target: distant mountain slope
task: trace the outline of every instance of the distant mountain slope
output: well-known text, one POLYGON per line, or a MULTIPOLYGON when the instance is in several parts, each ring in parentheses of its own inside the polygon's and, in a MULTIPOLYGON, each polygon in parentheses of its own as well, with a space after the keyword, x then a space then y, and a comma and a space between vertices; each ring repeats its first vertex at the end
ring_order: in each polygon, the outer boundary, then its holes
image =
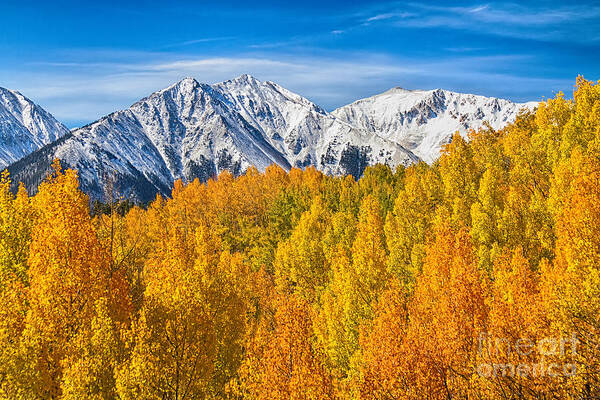
POLYGON ((486 121, 494 128, 498 129, 513 121, 521 109, 534 109, 538 102, 514 103, 508 100, 453 92, 439 89, 426 91, 395 88, 384 93, 368 98, 362 99, 333 111, 334 116, 357 127, 402 145, 430 164, 437 159, 443 145, 448 143, 453 133, 458 131, 464 134, 471 129, 479 129, 486 121))
POLYGON ((235 79, 212 85, 202 84, 191 78, 187 78, 167 88, 154 93, 124 110, 118 111, 73 132, 31 154, 10 166, 9 171, 16 182, 22 181, 33 192, 49 171, 53 159, 58 158, 66 165, 79 171, 81 186, 92 198, 103 198, 107 181, 112 180, 117 193, 143 201, 152 200, 158 192, 168 196, 175 179, 190 181, 196 178, 204 181, 224 170, 239 174, 252 165, 261 170, 274 163, 284 168, 313 166, 327 174, 361 176, 366 166, 382 162, 393 167, 419 161, 420 157, 429 162, 435 160, 441 146, 448 142, 453 132, 478 127, 487 119, 495 128, 512 121, 522 106, 532 108, 533 104, 520 105, 503 100, 443 91, 409 91, 395 89, 368 99, 363 99, 330 113, 307 99, 272 82, 262 82, 248 75, 243 75, 235 79))
POLYGON ((360 176, 364 168, 359 159, 364 159, 371 163, 386 163, 392 166, 414 162, 418 159, 403 147, 354 127, 354 126, 335 117, 311 101, 272 82, 262 82, 248 75, 243 75, 239 78, 214 85, 215 89, 222 93, 229 105, 255 128, 263 133, 264 138, 285 157, 291 166, 302 167, 312 165, 326 173, 335 174, 350 174, 360 176))
POLYGON ((1 169, 64 135, 68 134, 69 130, 59 122, 49 113, 18 92, 0 87, 0 169, 1 169))
POLYGON ((154 93, 136 103, 126 110, 118 111, 73 132, 67 137, 43 148, 11 166, 9 170, 14 181, 22 181, 33 191, 48 173, 53 159, 58 158, 66 165, 79 171, 81 187, 94 198, 102 198, 108 179, 115 181, 117 193, 143 201, 152 200, 158 192, 167 196, 175 179, 189 181, 196 178, 204 181, 224 170, 239 174, 252 165, 261 170, 274 163, 288 170, 293 166, 303 167, 314 165, 327 173, 360 175, 369 163, 409 164, 419 159, 399 145, 357 129, 335 118, 313 103, 270 82, 261 82, 245 74, 237 79, 210 86, 187 78, 165 89, 154 93))

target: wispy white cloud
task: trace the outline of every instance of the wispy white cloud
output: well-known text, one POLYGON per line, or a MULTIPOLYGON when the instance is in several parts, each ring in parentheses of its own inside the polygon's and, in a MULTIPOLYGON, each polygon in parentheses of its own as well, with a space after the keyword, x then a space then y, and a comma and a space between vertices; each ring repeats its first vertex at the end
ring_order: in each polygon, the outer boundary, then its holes
POLYGON ((489 5, 481 5, 470 9, 469 12, 474 13, 476 13, 484 11, 488 9, 489 9, 489 5))
POLYGON ((168 48, 188 46, 197 44, 208 43, 227 41, 236 39, 236 36, 222 36, 220 37, 211 37, 201 38, 170 44, 162 47, 164 48, 168 48))
POLYGON ((414 13, 404 12, 387 12, 389 13, 384 13, 375 15, 368 18, 367 18, 365 22, 372 22, 385 20, 396 19, 397 19, 412 17, 416 15, 414 13))
POLYGON ((549 96, 548 88, 565 88, 572 83, 555 80, 536 80, 523 76, 499 73, 495 65, 519 65, 529 61, 527 56, 511 55, 488 57, 477 57, 460 54, 455 57, 424 61, 418 61, 370 53, 355 53, 340 57, 325 57, 282 55, 276 57, 248 53, 237 57, 193 57, 177 54, 150 55, 146 58, 135 56, 133 60, 121 63, 111 62, 67 62, 46 63, 41 70, 32 69, 10 74, 0 71, 0 79, 6 86, 17 89, 43 106, 60 119, 71 125, 92 121, 115 110, 125 108, 139 99, 189 76, 206 83, 215 83, 246 73, 251 74, 262 80, 272 80, 316 102, 327 109, 332 109, 360 98, 372 95, 396 86, 418 89, 441 87, 458 91, 468 89, 485 95, 511 96, 516 100, 536 100, 523 97, 531 93, 532 85, 549 96), (519 94, 517 87, 526 87, 528 91, 519 94), (513 87, 512 93, 505 92, 508 87, 513 87))
MULTIPOLYGON (((478 1, 457 6, 442 2, 385 0, 344 7, 336 12, 301 12, 264 7, 257 11, 256 5, 214 11, 225 21, 229 18, 254 24, 268 24, 265 32, 248 34, 231 24, 227 30, 210 28, 209 24, 198 26, 197 37, 188 30, 170 35, 149 35, 143 46, 134 39, 103 49, 58 49, 41 53, 35 62, 31 62, 34 51, 18 49, 18 64, 11 60, 0 62, 0 85, 20 90, 61 119, 71 124, 90 121, 130 104, 156 90, 166 87, 189 75, 202 82, 215 83, 247 72, 264 80, 272 80, 313 100, 328 109, 398 86, 417 89, 442 88, 510 98, 514 100, 537 100, 542 94, 551 95, 551 89, 569 91, 575 76, 564 77, 581 64, 582 73, 596 72, 595 59, 585 46, 597 49, 600 38, 598 23, 600 5, 532 3, 478 1), (564 49, 578 48, 570 54, 578 58, 569 63, 556 60, 564 49), (557 46, 540 45, 523 39, 558 42, 557 46), (154 50, 129 50, 128 46, 146 49, 154 50), (500 41, 497 37, 520 39, 500 41), (422 33, 424 46, 419 42, 422 33)), ((164 3, 160 13, 174 18, 190 12, 189 7, 164 3)), ((196 10, 198 22, 211 15, 212 9, 196 10)), ((138 18, 137 10, 125 11, 128 16, 138 18)))
POLYGON ((441 28, 480 32, 494 35, 546 41, 558 41, 584 43, 600 40, 600 33, 594 32, 596 25, 587 26, 587 22, 600 18, 600 6, 581 5, 576 3, 569 5, 528 5, 517 3, 476 4, 469 6, 448 6, 423 3, 400 3, 392 2, 376 8, 370 7, 362 11, 363 19, 356 26, 368 26, 375 22, 388 24, 402 28, 441 28))

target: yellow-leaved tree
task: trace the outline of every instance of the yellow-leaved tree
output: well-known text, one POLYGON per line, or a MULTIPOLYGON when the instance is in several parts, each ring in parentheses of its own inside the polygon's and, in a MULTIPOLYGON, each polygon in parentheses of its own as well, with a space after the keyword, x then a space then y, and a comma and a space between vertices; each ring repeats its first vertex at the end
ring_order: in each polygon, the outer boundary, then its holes
POLYGON ((331 364, 337 375, 344 380, 350 372, 352 358, 358 348, 359 330, 361 325, 369 322, 373 315, 373 307, 388 280, 387 259, 382 212, 377 199, 370 194, 363 200, 360 210, 356 235, 349 253, 341 242, 331 254, 332 280, 323 297, 318 326, 319 333, 331 364))
POLYGON ((29 198, 22 185, 15 197, 11 192, 9 174, 4 170, 0 180, 0 398, 17 398, 25 396, 27 383, 24 377, 21 356, 20 339, 25 326, 25 318, 29 307, 27 299, 28 267, 29 248, 31 239, 31 228, 34 222, 34 215, 29 198))
POLYGON ((477 261, 468 230, 464 228, 454 228, 446 222, 437 222, 435 229, 436 240, 430 244, 422 272, 417 279, 415 290, 409 309, 410 321, 406 336, 407 351, 413 363, 408 377, 411 384, 405 395, 409 398, 419 398, 424 393, 428 393, 431 398, 440 398, 470 397, 476 393, 472 382, 477 371, 478 339, 485 331, 488 313, 487 300, 488 296, 485 275, 478 269, 477 261))
POLYGON ((437 207, 441 204, 443 189, 440 176, 423 163, 407 168, 404 179, 404 188, 400 190, 395 200, 392 212, 388 214, 385 223, 386 242, 389 249, 388 266, 388 271, 399 278, 404 285, 413 286, 416 277, 421 270, 426 251, 428 236, 432 230, 433 222, 437 207))
POLYGON ((248 352, 246 364, 242 369, 245 394, 244 398, 260 400, 319 399, 335 399, 335 394, 332 377, 325 365, 324 356, 314 335, 312 312, 308 303, 300 296, 293 294, 288 296, 280 295, 274 300, 275 313, 272 319, 264 319, 248 352))
POLYGON ((565 200, 563 210, 558 219, 557 230, 556 256, 554 268, 546 272, 544 279, 546 290, 549 294, 549 313, 552 319, 554 332, 557 337, 571 339, 574 335, 579 342, 574 356, 567 351, 562 362, 577 362, 577 374, 568 381, 569 393, 579 393, 590 398, 600 395, 600 322, 600 201, 600 164, 596 157, 589 157, 581 161, 580 172, 576 177, 565 200))
MULTIPOLYGON (((95 303, 105 297, 110 317, 127 314, 118 308, 127 304, 127 283, 125 277, 119 274, 111 274, 108 265, 108 254, 98 241, 89 212, 88 198, 78 188, 77 174, 71 170, 62 171, 59 164, 55 161, 53 174, 41 185, 33 203, 37 218, 33 227, 29 259, 29 287, 28 299, 30 306, 22 339, 25 363, 35 367, 30 371, 23 371, 29 396, 40 398, 55 398, 61 395, 64 368, 84 356, 77 339, 86 332, 92 333, 91 324, 96 314, 95 303)), ((90 379, 97 379, 90 370, 90 379)), ((108 371, 98 371, 101 375, 108 371)))
POLYGON ((179 204, 157 202, 151 211, 157 219, 153 223, 170 228, 169 236, 158 240, 147 261, 146 287, 143 307, 128 335, 128 347, 130 355, 119 367, 117 382, 118 393, 123 399, 154 398, 187 399, 212 397, 223 393, 225 384, 233 377, 241 360, 241 347, 245 329, 245 303, 243 280, 246 274, 242 260, 238 257, 222 251, 219 239, 205 224, 197 225, 179 204))
POLYGON ((328 281, 330 268, 324 252, 324 244, 323 240, 327 227, 330 223, 330 218, 321 199, 317 196, 309 210, 303 213, 296 227, 289 238, 279 245, 274 261, 275 273, 278 284, 290 291, 298 293, 305 297, 310 301, 318 300, 328 281))

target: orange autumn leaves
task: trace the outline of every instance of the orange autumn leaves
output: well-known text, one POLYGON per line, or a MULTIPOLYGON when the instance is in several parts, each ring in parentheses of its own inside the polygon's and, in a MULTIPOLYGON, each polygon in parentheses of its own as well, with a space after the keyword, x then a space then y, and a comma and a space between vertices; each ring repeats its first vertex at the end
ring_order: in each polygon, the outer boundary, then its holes
POLYGON ((600 265, 600 85, 579 78, 573 101, 560 95, 541 104, 536 112, 521 114, 515 123, 499 131, 486 128, 470 133, 468 141, 457 134, 434 165, 420 164, 392 171, 386 166, 369 167, 358 182, 350 177, 327 177, 313 169, 284 171, 274 165, 261 174, 253 168, 237 178, 226 172, 205 184, 177 182, 170 199, 158 198, 152 204, 122 212, 123 208, 105 207, 106 214, 90 215, 89 200, 78 188, 77 172, 54 166, 54 171, 31 198, 23 189, 11 194, 9 175, 3 174, 0 184, 0 399, 304 399, 591 398, 600 395, 600 265), (569 351, 548 351, 537 345, 554 340, 569 351))

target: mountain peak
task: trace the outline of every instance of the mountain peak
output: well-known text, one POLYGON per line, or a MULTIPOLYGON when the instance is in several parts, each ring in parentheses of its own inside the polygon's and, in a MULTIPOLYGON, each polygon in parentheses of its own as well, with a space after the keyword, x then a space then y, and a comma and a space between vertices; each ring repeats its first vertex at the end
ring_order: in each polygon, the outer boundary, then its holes
POLYGON ((0 169, 68 133, 68 129, 47 112, 17 91, 4 88, 0 88, 0 133, 0 169))
POLYGON ((197 84, 198 82, 195 78, 191 77, 186 77, 179 81, 180 84, 186 83, 189 84, 197 84))
POLYGON ((248 74, 243 74, 233 79, 232 82, 236 82, 250 84, 258 84, 262 82, 253 76, 248 74))
POLYGON ((186 77, 175 84, 174 86, 177 86, 181 88, 185 88, 194 89, 201 85, 200 84, 195 78, 190 77, 186 77))
POLYGON ((186 77, 175 83, 163 89, 161 89, 142 99, 140 101, 146 100, 149 97, 174 90, 185 92, 191 92, 195 89, 201 85, 195 78, 190 77, 186 77))
POLYGON ((424 161, 431 162, 438 158, 441 149, 456 131, 465 136, 470 129, 478 129, 486 122, 499 129, 515 119, 520 109, 525 108, 532 109, 535 104, 520 104, 504 100, 500 103, 493 98, 458 93, 441 89, 425 90, 408 90, 397 87, 389 90, 385 93, 362 99, 333 111, 333 115, 361 129, 385 138, 389 138, 410 150, 424 161))
POLYGON ((189 92, 196 88, 200 86, 200 84, 195 78, 191 77, 186 77, 175 83, 163 89, 159 90, 154 93, 160 93, 172 90, 173 89, 177 89, 177 90, 189 92))
POLYGON ((33 102, 27 98, 18 91, 0 87, 0 96, 1 98, 5 103, 11 101, 15 101, 15 100, 19 103, 24 105, 27 104, 33 104, 33 102))
POLYGON ((0 94, 11 93, 18 93, 18 92, 6 88, 0 87, 0 94))
POLYGON ((415 94, 415 95, 428 93, 431 92, 436 92, 440 90, 440 89, 429 90, 413 89, 407 89, 399 86, 395 86, 382 94, 399 94, 408 95, 415 94))
MULTIPOLYGON (((233 79, 211 85, 200 83, 194 78, 188 77, 139 101, 128 109, 116 112, 74 132, 12 165, 10 171, 16 181, 23 181, 33 190, 44 178, 54 158, 60 158, 79 171, 83 188, 93 198, 103 198, 105 171, 112 171, 121 181, 121 194, 149 202, 158 193, 168 195, 175 179, 204 181, 224 170, 239 174, 252 165, 262 171, 275 162, 285 169, 312 165, 328 174, 361 176, 366 165, 380 163, 393 167, 423 160, 431 163, 438 157, 440 149, 457 130, 463 134, 487 121, 495 127, 500 127, 513 120, 523 105, 441 90, 409 90, 398 87, 372 97, 360 100, 329 113, 311 101, 273 82, 259 80, 247 73, 233 79)), ((14 129, 10 129, 11 142, 0 140, 0 150, 9 149, 14 154, 28 154, 47 142, 34 143, 27 149, 15 148, 18 144, 31 143, 21 139, 31 136, 24 125, 7 114, 8 119, 15 120, 14 129)), ((24 116, 23 121, 38 121, 33 117, 27 117, 33 108, 22 103, 13 91, 0 92, 0 121, 3 108, 24 116)))
POLYGON ((414 90, 404 88, 400 86, 396 86, 389 90, 391 91, 406 92, 413 92, 414 90))

